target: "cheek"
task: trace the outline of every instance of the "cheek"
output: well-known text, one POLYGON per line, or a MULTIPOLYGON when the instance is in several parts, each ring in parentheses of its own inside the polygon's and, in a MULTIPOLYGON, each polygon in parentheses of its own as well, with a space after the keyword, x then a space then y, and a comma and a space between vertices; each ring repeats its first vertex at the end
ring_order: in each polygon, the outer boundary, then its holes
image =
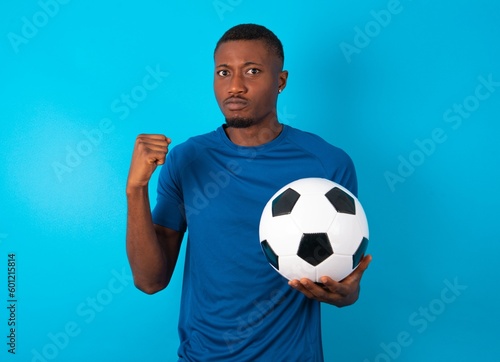
POLYGON ((266 96, 262 98, 264 99, 268 102, 272 103, 275 101, 275 97, 277 97, 279 85, 279 83, 276 79, 272 78, 268 78, 261 88, 261 93, 266 95, 266 96))
POLYGON ((276 101, 277 93, 271 85, 270 87, 266 87, 266 88, 261 90, 261 95, 259 98, 259 103, 267 108, 272 107, 275 105, 276 101))
POLYGON ((224 97, 223 98, 223 93, 220 87, 217 83, 214 82, 214 88, 213 86, 214 92, 214 93, 217 103, 219 104, 223 101, 224 97))

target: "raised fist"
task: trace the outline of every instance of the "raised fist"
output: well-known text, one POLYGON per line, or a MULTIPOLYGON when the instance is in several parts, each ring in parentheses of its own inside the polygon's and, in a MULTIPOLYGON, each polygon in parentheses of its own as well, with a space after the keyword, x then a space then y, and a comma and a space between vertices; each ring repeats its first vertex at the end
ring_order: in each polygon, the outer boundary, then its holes
POLYGON ((166 155, 168 151, 168 147, 171 141, 168 137, 158 134, 141 134, 136 139, 135 146, 133 152, 132 159, 127 182, 127 189, 138 187, 146 187, 157 166, 165 163, 166 155))

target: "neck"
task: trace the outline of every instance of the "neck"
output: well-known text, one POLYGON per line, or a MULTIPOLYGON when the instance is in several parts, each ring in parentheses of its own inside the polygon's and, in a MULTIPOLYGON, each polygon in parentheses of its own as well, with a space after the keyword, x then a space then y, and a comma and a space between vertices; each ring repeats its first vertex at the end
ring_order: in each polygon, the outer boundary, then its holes
POLYGON ((235 144, 241 146, 259 146, 267 143, 275 139, 281 132, 284 126, 276 120, 269 124, 262 124, 254 125, 249 127, 243 128, 226 127, 225 131, 229 139, 235 144))

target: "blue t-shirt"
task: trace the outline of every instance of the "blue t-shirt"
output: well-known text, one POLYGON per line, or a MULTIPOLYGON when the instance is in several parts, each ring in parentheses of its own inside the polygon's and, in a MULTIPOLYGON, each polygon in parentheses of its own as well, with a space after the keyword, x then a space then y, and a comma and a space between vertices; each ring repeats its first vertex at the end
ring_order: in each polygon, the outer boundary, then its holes
POLYGON ((272 142, 256 147, 243 147, 230 142, 222 126, 209 133, 194 137, 171 149, 159 177, 157 203, 153 211, 154 223, 179 231, 188 231, 179 323, 180 345, 178 351, 180 361, 282 361, 323 362, 319 302, 313 301, 288 286, 287 281, 269 265, 260 247, 258 231, 261 213, 269 198, 279 189, 290 182, 305 177, 323 177, 337 182, 357 195, 357 183, 353 163, 346 153, 315 135, 284 125, 282 132, 272 142))

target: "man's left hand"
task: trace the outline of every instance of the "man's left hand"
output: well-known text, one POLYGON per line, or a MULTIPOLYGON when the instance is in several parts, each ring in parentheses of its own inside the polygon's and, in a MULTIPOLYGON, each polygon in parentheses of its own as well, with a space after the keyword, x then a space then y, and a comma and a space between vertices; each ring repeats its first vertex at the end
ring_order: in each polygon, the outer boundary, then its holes
POLYGON ((301 292, 310 299, 313 299, 340 307, 342 307, 350 305, 357 301, 360 291, 360 283, 362 276, 372 259, 371 255, 366 255, 360 262, 357 268, 349 275, 340 282, 335 281, 329 277, 325 276, 321 277, 320 280, 321 286, 306 278, 298 280, 296 279, 289 281, 289 285, 295 289, 301 292))

